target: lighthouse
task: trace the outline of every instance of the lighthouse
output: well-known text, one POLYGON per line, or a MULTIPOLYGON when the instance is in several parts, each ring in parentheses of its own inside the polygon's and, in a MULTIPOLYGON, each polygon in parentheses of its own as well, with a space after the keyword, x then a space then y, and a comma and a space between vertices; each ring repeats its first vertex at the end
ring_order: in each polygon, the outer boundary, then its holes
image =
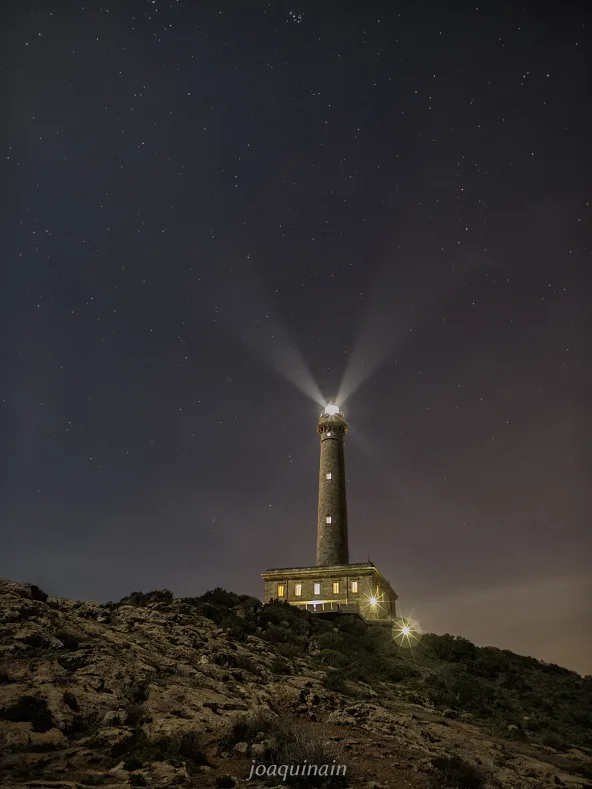
POLYGON ((344 438, 347 431, 344 415, 335 404, 328 404, 320 416, 317 428, 320 437, 320 458, 316 560, 316 566, 347 565, 349 561, 345 464, 344 457, 344 438))
POLYGON ((318 417, 317 432, 320 442, 320 454, 316 546, 316 564, 304 567, 284 567, 268 570, 261 575, 264 582, 264 602, 283 601, 315 613, 336 616, 343 614, 354 614, 377 623, 392 626, 397 618, 397 595, 387 580, 372 562, 350 563, 349 549, 344 440, 348 429, 344 413, 338 405, 329 402, 318 417))

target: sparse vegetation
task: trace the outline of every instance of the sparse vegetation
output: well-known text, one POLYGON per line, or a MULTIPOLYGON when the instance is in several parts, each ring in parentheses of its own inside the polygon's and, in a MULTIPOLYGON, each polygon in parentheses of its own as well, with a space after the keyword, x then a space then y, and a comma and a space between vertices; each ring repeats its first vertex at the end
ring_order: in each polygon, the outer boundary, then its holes
MULTIPOLYGON (((341 748, 335 743, 329 740, 322 728, 289 717, 280 719, 271 734, 271 741, 267 759, 269 764, 292 765, 321 765, 345 764, 341 748)), ((336 774, 327 776, 311 774, 299 776, 288 776, 283 780, 287 785, 301 789, 309 789, 309 787, 318 787, 324 789, 339 789, 350 785, 352 777, 351 768, 346 764, 346 775, 336 774)))
POLYGON ((432 760, 434 771, 430 777, 429 789, 482 789, 485 785, 485 777, 480 771, 458 756, 442 757, 432 760))
MULTIPOLYGON (((224 743, 229 748, 241 742, 250 744, 265 742, 266 748, 261 762, 270 765, 323 765, 344 764, 341 750, 336 743, 329 740, 323 728, 290 716, 276 716, 264 709, 259 709, 251 713, 238 715, 224 743)), ((288 775, 283 781, 289 786, 305 789, 309 787, 321 787, 325 789, 339 789, 349 784, 343 775, 324 776, 311 774, 304 776, 288 775)), ((347 770, 347 775, 351 780, 351 771, 347 770)))
POLYGON ((194 731, 179 732, 171 735, 152 738, 147 737, 142 729, 136 729, 132 737, 112 750, 112 756, 118 759, 123 758, 125 769, 131 772, 140 768, 145 765, 155 761, 165 761, 175 765, 185 763, 188 768, 195 768, 206 763, 202 735, 194 731))
POLYGON ((67 631, 63 630, 59 630, 55 632, 55 637, 59 639, 63 644, 66 649, 70 651, 77 651, 80 646, 80 642, 78 638, 71 633, 67 631))
MULTIPOLYGON (((592 681, 563 668, 494 648, 479 648, 462 637, 425 635, 412 651, 400 650, 388 631, 350 615, 330 620, 279 602, 263 605, 252 598, 216 589, 199 597, 174 600, 169 590, 135 593, 110 606, 109 614, 117 635, 102 643, 106 625, 100 605, 62 602, 59 616, 41 614, 39 624, 24 631, 40 646, 32 646, 19 632, 17 661, 2 666, 0 720, 8 721, 1 736, 0 777, 16 775, 21 767, 12 757, 29 752, 35 759, 32 775, 49 779, 49 755, 77 743, 89 766, 102 764, 107 770, 123 762, 129 773, 129 786, 142 786, 153 779, 143 769, 156 761, 195 771, 206 764, 206 748, 216 770, 219 758, 238 762, 253 757, 265 765, 327 764, 342 763, 339 742, 347 742, 358 770, 364 770, 364 747, 379 761, 389 743, 410 742, 405 729, 429 743, 443 743, 417 763, 427 789, 478 789, 495 786, 496 774, 532 741, 550 749, 529 749, 552 764, 572 759, 571 747, 590 753, 592 742, 592 681), (456 752, 449 733, 467 723, 485 722, 496 745, 489 756, 468 745, 456 752), (43 697, 44 687, 28 677, 47 676, 50 665, 56 668, 51 696, 43 697), (236 717, 229 729, 227 714, 257 699, 258 708, 236 717), (361 743, 352 747, 340 723, 355 727, 361 743), (163 726, 159 716, 163 698, 173 728, 163 726), (229 702, 202 697, 218 687, 229 702), (384 741, 372 740, 384 721, 384 741), (95 664, 100 670, 78 674, 78 669, 95 664), (407 701, 432 710, 409 710, 407 701), (14 686, 24 680, 21 693, 14 686), (137 612, 129 607, 153 609, 137 612)), ((347 785, 342 775, 279 776, 288 786, 334 789, 347 785)), ((583 762, 576 770, 588 780, 591 767, 583 762)), ((397 769, 406 769, 403 749, 397 769)), ((217 779, 236 781, 226 774, 217 779)), ((528 775, 538 777, 536 766, 528 775)))
POLYGON ((348 692, 348 688, 344 673, 338 669, 329 672, 325 675, 324 684, 327 689, 331 691, 344 694, 348 692))
POLYGON ((80 709, 74 714, 68 723, 64 725, 63 729, 65 734, 72 740, 77 740, 96 733, 100 726, 102 715, 98 710, 92 709, 80 709))
POLYGON ((262 708, 258 708, 253 711, 236 716, 231 729, 223 743, 230 748, 240 742, 245 742, 251 744, 262 739, 277 727, 277 719, 267 710, 262 708))
POLYGON ((510 736, 540 741, 544 732, 556 733, 564 742, 592 747, 592 681, 564 668, 493 647, 477 647, 465 638, 443 635, 425 634, 412 651, 399 651, 387 632, 353 616, 343 616, 335 624, 311 613, 300 610, 284 602, 245 606, 245 598, 219 589, 192 600, 192 607, 204 606, 204 614, 234 635, 238 631, 243 642, 249 635, 255 635, 269 643, 275 651, 274 672, 284 672, 300 656, 312 656, 319 666, 326 669, 324 684, 328 689, 341 693, 356 693, 355 682, 389 682, 398 684, 408 698, 424 699, 451 716, 464 713, 489 723, 504 736, 508 736, 508 727, 515 726, 519 733, 510 736))
POLYGON ((108 605, 114 608, 124 605, 130 605, 138 607, 145 607, 151 604, 158 603, 170 603, 173 599, 173 593, 167 589, 155 590, 147 593, 139 592, 132 592, 130 595, 123 598, 116 604, 110 603, 108 605))

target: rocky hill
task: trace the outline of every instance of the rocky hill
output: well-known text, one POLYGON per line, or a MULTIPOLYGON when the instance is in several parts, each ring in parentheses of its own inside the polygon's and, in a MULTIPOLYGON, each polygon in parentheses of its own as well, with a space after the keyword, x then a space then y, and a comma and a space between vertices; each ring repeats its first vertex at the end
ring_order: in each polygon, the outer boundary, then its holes
POLYGON ((535 789, 592 787, 592 681, 564 669, 493 648, 478 648, 461 638, 426 636, 411 650, 400 649, 385 631, 349 616, 333 623, 283 604, 263 605, 256 599, 215 590, 198 598, 174 599, 168 591, 132 595, 117 603, 86 603, 50 597, 33 585, 0 580, 0 787, 71 789, 78 787, 254 787, 290 785, 300 787, 380 787, 418 789, 535 789), (333 774, 286 775, 288 764, 332 768, 333 774), (345 777, 334 770, 344 764, 345 777))

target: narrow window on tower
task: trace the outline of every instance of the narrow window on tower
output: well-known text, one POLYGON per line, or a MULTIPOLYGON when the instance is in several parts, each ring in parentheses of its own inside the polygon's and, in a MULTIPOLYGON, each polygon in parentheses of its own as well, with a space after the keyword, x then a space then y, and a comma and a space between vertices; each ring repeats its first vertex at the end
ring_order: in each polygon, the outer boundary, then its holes
POLYGON ((340 590, 340 583, 339 581, 336 581, 332 582, 332 593, 335 594, 339 594, 340 590))
POLYGON ((326 480, 331 480, 332 478, 332 474, 331 472, 327 472, 326 475, 326 480))
POLYGON ((302 584, 300 583, 296 583, 295 586, 295 596, 301 596, 302 594, 302 584))
POLYGON ((319 582, 315 582, 314 585, 314 594, 316 595, 320 595, 321 591, 321 583, 319 582))
POLYGON ((351 592, 354 593, 359 593, 358 582, 357 580, 353 580, 351 583, 351 592))
POLYGON ((278 598, 284 597, 285 595, 285 585, 283 584, 278 584, 277 590, 278 598))
POLYGON ((327 517, 326 515, 326 522, 327 524, 331 524, 332 520, 332 518, 329 514, 327 517))

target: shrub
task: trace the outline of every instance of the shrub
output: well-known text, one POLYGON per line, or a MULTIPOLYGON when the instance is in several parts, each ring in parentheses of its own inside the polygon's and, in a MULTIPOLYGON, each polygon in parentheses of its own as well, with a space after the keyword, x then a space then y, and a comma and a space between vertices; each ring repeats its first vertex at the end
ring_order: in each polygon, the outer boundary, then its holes
POLYGON ((61 641, 66 649, 70 651, 76 651, 79 649, 80 643, 78 638, 72 634, 66 631, 59 630, 55 632, 55 637, 61 641))
POLYGON ((135 680, 129 688, 127 694, 132 704, 141 704, 147 700, 149 695, 149 682, 146 680, 135 680))
POLYGON ((366 636, 368 631, 368 626, 365 621, 364 621, 357 616, 344 615, 338 619, 338 630, 343 633, 359 638, 366 636))
POLYGON ((206 764, 203 740, 199 733, 192 731, 185 731, 149 739, 142 729, 137 729, 132 738, 112 749, 112 756, 119 758, 124 756, 124 768, 129 771, 135 770, 147 764, 157 761, 164 761, 177 765, 184 761, 189 768, 194 768, 206 764))
POLYGON ((290 664, 287 660, 278 657, 274 658, 270 667, 271 672, 275 674, 291 674, 292 670, 290 664))
POLYGON ((302 654, 303 650, 299 645, 295 644, 287 643, 279 644, 276 649, 279 655, 285 658, 292 659, 302 654))
POLYGON ((317 658, 320 662, 336 668, 342 668, 350 665, 351 660, 342 652, 331 649, 322 649, 317 658))
POLYGON ((553 731, 547 731, 542 734, 541 741, 543 745, 547 746, 559 751, 564 751, 568 749, 568 746, 562 737, 557 733, 553 731))
POLYGON ((45 732, 53 727, 52 715, 44 698, 26 695, 23 695, 14 703, 0 711, 0 719, 16 722, 30 722, 32 725, 32 730, 36 732, 45 732))
POLYGON ((207 603, 202 603, 202 615, 207 618, 214 622, 215 624, 220 626, 222 622, 226 619, 227 613, 223 610, 216 606, 206 602, 207 603))
POLYGON ((348 689, 344 673, 338 670, 334 670, 326 674, 323 683, 326 688, 331 691, 344 694, 347 693, 348 689))
POLYGON ((450 789, 451 786, 457 789, 482 789, 485 785, 484 777, 481 772, 458 756, 449 757, 439 757, 432 760, 432 765, 436 771, 431 776, 429 785, 430 789, 450 789))
POLYGON ((433 634, 425 634, 422 639, 423 645, 427 647, 440 659, 449 662, 468 662, 472 660, 476 657, 478 648, 466 639, 458 636, 453 636, 446 634, 442 636, 438 636, 433 634))
POLYGON ((224 739, 224 744, 231 747, 240 742, 252 743, 268 734, 277 727, 277 719, 274 715, 264 708, 258 708, 248 713, 242 713, 235 718, 230 731, 224 739))
POLYGON ((259 610, 262 606, 262 602, 257 598, 253 597, 249 595, 239 595, 239 598, 241 606, 245 612, 253 613, 259 610))
POLYGON ((202 602, 211 604, 218 607, 231 608, 238 606, 241 602, 241 598, 235 594, 227 591, 219 587, 206 592, 199 598, 202 602))
POLYGON ((331 632, 321 633, 317 639, 318 647, 321 650, 342 651, 347 648, 347 643, 345 637, 335 629, 331 632))
POLYGON ((143 707, 141 703, 132 703, 126 708, 125 726, 135 727, 139 725, 142 721, 144 717, 144 711, 143 707))
POLYGON ((72 711, 76 712, 80 712, 80 707, 77 699, 74 693, 70 691, 65 691, 63 694, 63 701, 72 711))
MULTIPOLYGON (((291 717, 278 720, 272 731, 268 759, 270 764, 297 766, 311 765, 321 767, 326 764, 329 769, 344 762, 339 760, 343 752, 338 745, 328 739, 324 730, 310 723, 304 723, 291 717)), ((324 789, 338 789, 349 786, 352 776, 338 774, 325 776, 311 773, 304 775, 289 775, 283 778, 283 782, 297 789, 307 789, 320 786, 324 789)))
POLYGON ((86 709, 76 712, 68 723, 64 727, 64 732, 71 740, 76 740, 94 733, 100 728, 102 718, 102 714, 97 710, 86 709))
POLYGON ((36 601, 46 602, 48 598, 48 595, 36 585, 30 584, 29 587, 31 595, 31 599, 36 601))
POLYGON ((386 666, 385 670, 386 678, 391 682, 398 682, 419 676, 419 671, 414 667, 400 659, 399 661, 393 661, 386 666))
POLYGON ((170 603, 173 599, 173 593, 167 589, 155 590, 147 593, 139 592, 133 592, 128 596, 121 599, 115 606, 128 605, 139 607, 145 607, 152 603, 170 603))

